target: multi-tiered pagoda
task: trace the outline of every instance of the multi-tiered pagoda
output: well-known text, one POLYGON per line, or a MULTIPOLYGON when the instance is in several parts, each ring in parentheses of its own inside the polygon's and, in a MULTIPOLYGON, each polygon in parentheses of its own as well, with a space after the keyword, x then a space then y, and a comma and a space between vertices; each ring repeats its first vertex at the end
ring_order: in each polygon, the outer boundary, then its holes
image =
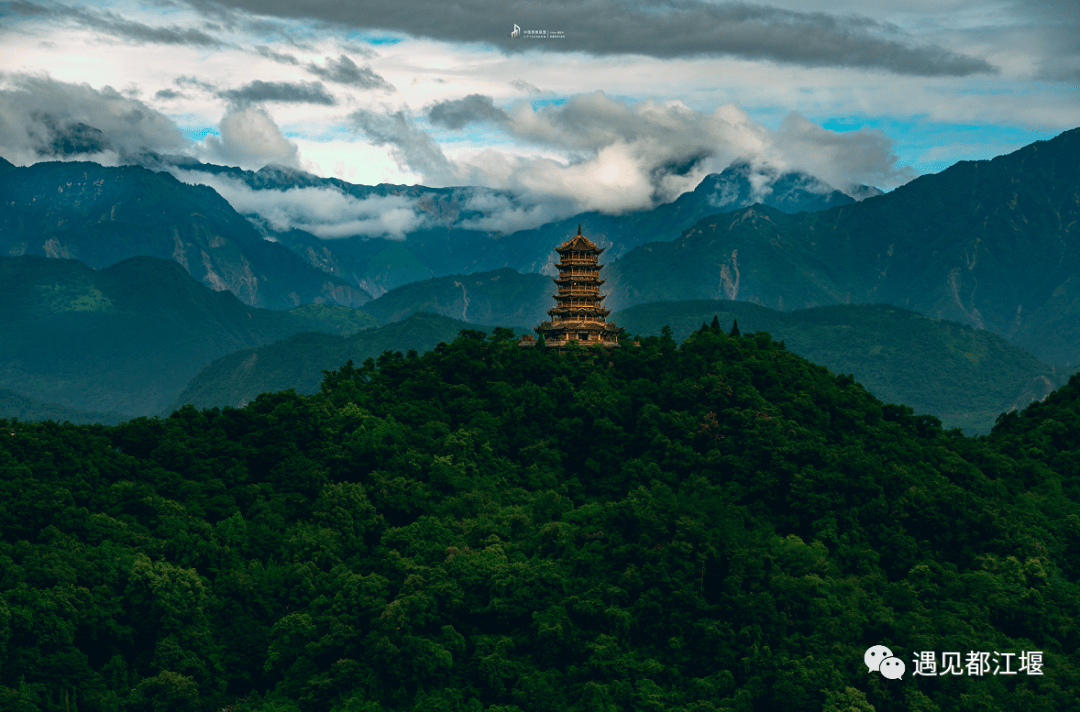
POLYGON ((599 264, 599 256, 604 250, 583 236, 579 224, 578 235, 554 248, 561 258, 556 266, 560 274, 553 279, 558 286, 558 293, 553 295, 557 305, 547 312, 551 317, 551 321, 544 321, 534 330, 543 336, 546 347, 564 347, 575 340, 582 345, 598 344, 607 347, 618 345, 618 336, 625 330, 612 323, 607 323, 606 318, 610 311, 602 306, 605 295, 599 294, 599 286, 605 282, 598 277, 603 265, 599 264))

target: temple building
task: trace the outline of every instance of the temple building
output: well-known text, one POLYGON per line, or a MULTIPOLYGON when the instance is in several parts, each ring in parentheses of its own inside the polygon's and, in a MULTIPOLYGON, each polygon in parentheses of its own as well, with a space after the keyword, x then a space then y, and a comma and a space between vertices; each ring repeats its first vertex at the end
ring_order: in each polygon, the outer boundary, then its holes
MULTIPOLYGON (((618 346, 618 336, 625 330, 605 321, 610 311, 601 305, 606 295, 599 294, 599 287, 605 282, 598 277, 603 265, 599 264, 599 256, 604 250, 582 235, 579 224, 578 235, 554 248, 560 259, 556 266, 559 273, 553 280, 559 288, 553 296, 557 304, 546 313, 551 316, 551 321, 543 321, 534 330, 543 337, 546 347, 564 348, 573 340, 582 345, 618 346)), ((531 338, 527 337, 521 345, 530 345, 531 338)))

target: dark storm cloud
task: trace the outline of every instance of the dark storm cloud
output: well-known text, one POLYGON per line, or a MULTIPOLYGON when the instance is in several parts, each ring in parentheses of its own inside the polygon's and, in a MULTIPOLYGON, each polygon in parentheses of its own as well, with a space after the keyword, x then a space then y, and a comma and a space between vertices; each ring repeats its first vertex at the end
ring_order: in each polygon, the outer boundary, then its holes
POLYGON ((302 82, 298 83, 280 82, 267 82, 255 80, 237 89, 221 91, 218 96, 239 105, 243 105, 262 102, 327 105, 335 105, 336 101, 320 82, 302 82))
POLYGON ((187 86, 196 88, 212 94, 218 94, 218 90, 216 86, 192 76, 182 75, 174 79, 174 83, 178 86, 182 87, 187 86))
POLYGON ((340 42, 341 49, 350 54, 362 56, 367 59, 378 57, 378 53, 370 48, 363 45, 348 41, 340 42))
POLYGON ((45 158, 64 158, 95 154, 95 160, 127 160, 147 151, 170 153, 186 148, 188 141, 171 120, 136 99, 127 97, 109 86, 96 90, 87 85, 56 81, 47 77, 24 75, 3 75, 12 88, 0 91, 0 148, 6 157, 27 164, 45 158), (111 159, 98 158, 102 154, 110 154, 111 159))
POLYGON ((433 124, 454 130, 459 130, 472 123, 498 123, 508 121, 509 117, 506 112, 495 106, 492 98, 476 94, 472 94, 461 99, 445 101, 437 103, 427 110, 427 116, 433 124))
MULTIPOLYGON (((1080 21, 1075 19, 1076 11, 1071 21, 1062 18, 1061 23, 1053 27, 1043 28, 1040 32, 1040 44, 1043 50, 1043 58, 1036 64, 1035 78, 1047 81, 1055 81, 1076 84, 1080 79, 1080 26, 1080 21)), ((1075 5, 1080 9, 1080 1, 1075 5)))
POLYGON ((427 176, 437 176, 444 179, 455 172, 441 149, 430 136, 418 127, 413 119, 403 111, 396 111, 392 113, 378 113, 362 110, 350 112, 349 119, 355 129, 366 136, 367 140, 375 146, 391 146, 391 156, 399 165, 427 176))
POLYGON ((543 93, 538 87, 524 80, 515 80, 509 83, 515 88, 528 94, 538 95, 543 93))
POLYGON ((47 6, 39 5, 21 0, 7 4, 8 11, 24 15, 46 17, 61 22, 81 26, 137 44, 157 44, 199 46, 218 46, 223 43, 216 38, 200 30, 192 28, 184 28, 173 25, 165 27, 156 27, 129 20, 109 11, 59 5, 47 6))
POLYGON ((328 58, 324 66, 320 67, 314 64, 308 64, 305 68, 310 73, 332 82, 365 89, 377 89, 385 91, 393 91, 395 88, 368 67, 358 67, 348 56, 342 55, 336 60, 328 58))
POLYGON ((112 145, 100 130, 81 122, 69 120, 65 121, 51 114, 41 111, 32 111, 29 118, 36 124, 35 136, 38 140, 34 149, 40 157, 63 157, 98 153, 111 149, 112 145))
POLYGON ((256 53, 262 56, 278 63, 292 65, 299 65, 299 60, 293 55, 275 52, 264 46, 255 47, 256 53))
POLYGON ((165 100, 170 100, 183 97, 183 94, 177 91, 170 89, 164 89, 156 92, 155 94, 155 98, 165 100))
MULTIPOLYGON (((426 185, 477 185, 544 194, 546 200, 564 200, 576 204, 578 211, 595 210, 610 213, 652 208, 696 187, 707 174, 720 172, 736 158, 745 158, 755 167, 751 184, 762 191, 785 171, 801 171, 842 190, 860 184, 893 187, 914 178, 911 169, 898 165, 892 141, 879 132, 862 130, 837 133, 825 129, 793 112, 775 130, 753 121, 745 111, 729 103, 709 113, 692 109, 681 102, 646 100, 632 103, 595 91, 534 109, 529 101, 519 100, 504 112, 489 97, 475 95, 436 104, 426 111, 430 123, 455 130, 475 123, 523 145, 543 146, 567 157, 562 161, 543 156, 508 155, 492 150, 450 159, 406 110, 382 115, 363 110, 350 115, 351 122, 373 145, 390 147, 391 156, 403 170, 420 174, 426 185)), ((537 217, 531 213, 518 216, 527 222, 537 217)))
POLYGON ((980 58, 954 52, 942 46, 918 44, 895 26, 859 16, 836 16, 818 12, 799 12, 767 6, 738 3, 715 4, 698 0, 668 0, 649 6, 629 0, 556 0, 531 9, 514 10, 495 0, 459 0, 451 12, 442 0, 387 3, 365 0, 347 3, 315 0, 222 0, 217 5, 270 16, 319 20, 350 27, 400 32, 447 41, 494 43, 506 52, 541 51, 585 52, 596 55, 633 54, 662 58, 706 56, 730 56, 813 67, 826 66, 884 70, 899 74, 926 76, 966 76, 978 73, 996 73, 997 68, 980 58), (542 41, 507 37, 514 22, 524 29, 540 28, 565 32, 565 39, 542 41))
POLYGON ((354 129, 372 145, 389 147, 391 157, 402 170, 419 173, 426 185, 454 185, 485 184, 484 176, 470 167, 456 165, 447 158, 436 141, 418 125, 416 119, 410 112, 401 110, 389 113, 378 113, 366 110, 358 110, 349 115, 348 119, 354 129))

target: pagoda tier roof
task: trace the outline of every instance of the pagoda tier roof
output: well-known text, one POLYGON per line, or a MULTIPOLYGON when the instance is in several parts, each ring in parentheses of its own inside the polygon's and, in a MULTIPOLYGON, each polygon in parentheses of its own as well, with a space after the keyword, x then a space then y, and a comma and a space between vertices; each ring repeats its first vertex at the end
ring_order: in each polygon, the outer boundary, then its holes
POLYGON ((561 276, 551 278, 556 282, 569 282, 574 281, 589 282, 597 284, 602 284, 605 280, 593 275, 559 275, 561 276))
POLYGON ((590 321, 582 322, 567 320, 557 322, 545 321, 538 326, 533 330, 537 332, 566 331, 594 331, 599 332, 620 333, 624 331, 624 327, 619 327, 612 323, 590 321))
POLYGON ((598 293, 588 293, 584 294, 579 293, 575 294, 556 294, 550 295, 558 301, 579 298, 588 298, 597 300, 599 302, 606 298, 607 295, 602 295, 598 293))
MULTIPOLYGON (((561 270, 567 270, 580 269, 583 263, 579 262, 565 263, 556 263, 555 266, 561 270)), ((605 265, 597 263, 589 263, 587 266, 588 271, 600 271, 605 265)))
POLYGON ((572 307, 566 306, 564 307, 558 306, 547 311, 550 316, 561 315, 567 315, 563 318, 577 316, 584 318, 591 316, 601 316, 605 317, 612 312, 608 309, 593 307, 572 307))
POLYGON ((605 248, 599 248, 596 244, 582 235, 580 225, 578 227, 578 234, 574 237, 559 245, 554 248, 558 253, 567 252, 592 252, 599 254, 603 252, 605 248))

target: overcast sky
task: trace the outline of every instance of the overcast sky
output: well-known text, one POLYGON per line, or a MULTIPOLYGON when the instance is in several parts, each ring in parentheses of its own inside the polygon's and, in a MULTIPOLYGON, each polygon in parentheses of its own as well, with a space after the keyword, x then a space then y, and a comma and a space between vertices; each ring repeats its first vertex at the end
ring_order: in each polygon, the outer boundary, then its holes
POLYGON ((739 3, 681 0, 663 2, 428 0, 158 0, 81 3, 18 0, 0 4, 0 155, 20 165, 63 157, 125 163, 145 150, 194 156, 204 161, 254 168, 273 162, 365 184, 483 185, 546 195, 579 208, 619 212, 667 202, 739 157, 779 170, 802 169, 841 189, 863 183, 887 190, 965 159, 989 159, 1080 124, 1080 1, 1025 2, 982 0, 785 0, 739 3))

